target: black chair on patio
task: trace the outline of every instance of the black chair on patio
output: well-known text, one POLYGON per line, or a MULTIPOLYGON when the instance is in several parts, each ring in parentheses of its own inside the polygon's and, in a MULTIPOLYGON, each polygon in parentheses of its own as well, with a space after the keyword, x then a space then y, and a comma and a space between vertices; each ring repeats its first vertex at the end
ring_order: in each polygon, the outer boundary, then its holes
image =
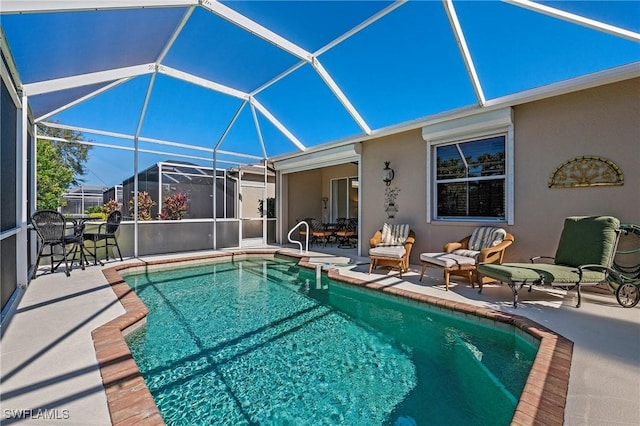
POLYGON ((310 229, 309 228, 310 235, 309 244, 313 245, 314 243, 321 244, 326 247, 330 237, 333 232, 328 230, 325 224, 324 224, 319 220, 312 218, 308 218, 310 219, 305 219, 309 225, 310 229))
POLYGON ((98 263, 97 256, 98 242, 105 241, 106 260, 109 260, 109 247, 116 247, 121 261, 123 260, 122 257, 115 233, 116 233, 122 220, 122 213, 119 211, 114 211, 109 214, 105 223, 100 224, 96 232, 85 232, 83 235, 84 241, 93 241, 93 249, 94 265, 98 263))
POLYGON ((40 242, 40 246, 31 279, 35 279, 41 257, 49 257, 51 260, 51 270, 52 274, 64 261, 65 265, 65 275, 70 276, 70 269, 68 258, 68 254, 66 247, 71 244, 74 244, 74 249, 80 241, 75 230, 75 223, 72 222, 74 226, 74 233, 71 235, 67 235, 68 223, 64 216, 60 212, 53 210, 38 210, 31 217, 31 223, 37 233, 40 242), (54 257, 61 256, 62 257, 54 267, 54 257), (55 247, 61 247, 62 253, 56 252, 55 247), (44 251, 45 247, 49 247, 49 253, 45 255, 44 251))
POLYGON ((338 240, 338 248, 353 248, 358 244, 353 241, 356 240, 357 242, 357 235, 358 223, 357 218, 350 218, 348 219, 343 219, 344 221, 341 226, 336 233, 336 236, 338 240))

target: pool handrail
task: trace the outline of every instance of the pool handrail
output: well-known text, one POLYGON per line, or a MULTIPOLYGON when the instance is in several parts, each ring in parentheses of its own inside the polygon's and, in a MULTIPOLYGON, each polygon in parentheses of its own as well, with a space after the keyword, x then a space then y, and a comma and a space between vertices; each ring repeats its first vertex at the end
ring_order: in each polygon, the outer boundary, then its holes
POLYGON ((305 252, 309 253, 308 252, 309 242, 309 225, 305 220, 298 222, 289 232, 287 236, 289 242, 298 244, 300 247, 300 253, 304 252, 303 251, 302 248, 302 244, 300 241, 294 240, 291 238, 291 234, 298 228, 303 225, 307 226, 306 227, 305 244, 305 252))

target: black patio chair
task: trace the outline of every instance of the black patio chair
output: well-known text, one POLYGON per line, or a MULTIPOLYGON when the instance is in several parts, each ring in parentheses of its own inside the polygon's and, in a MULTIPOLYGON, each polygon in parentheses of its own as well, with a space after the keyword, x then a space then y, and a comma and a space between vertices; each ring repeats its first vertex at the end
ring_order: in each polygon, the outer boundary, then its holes
POLYGON ((326 247, 330 237, 333 233, 333 231, 328 230, 325 224, 323 224, 320 220, 314 219, 310 219, 309 223, 311 236, 310 241, 310 245, 313 245, 314 243, 321 244, 326 247))
POLYGON ((85 232, 83 235, 84 241, 93 241, 93 249, 94 265, 97 264, 97 250, 99 241, 105 241, 106 260, 109 260, 109 247, 116 247, 121 261, 123 260, 122 257, 115 233, 116 233, 122 220, 122 213, 119 211, 113 211, 108 216, 106 222, 99 225, 97 232, 85 232))
POLYGON ((347 219, 343 219, 344 221, 340 228, 336 233, 339 248, 353 248, 355 245, 353 241, 355 239, 357 239, 357 233, 358 223, 356 218, 351 218, 347 219))
POLYGON ((74 226, 74 233, 71 235, 67 235, 67 221, 62 214, 54 210, 38 210, 31 217, 31 223, 36 231, 40 242, 40 246, 37 257, 35 266, 31 277, 35 279, 41 257, 49 257, 51 260, 51 271, 52 273, 65 261, 65 275, 70 276, 71 269, 67 258, 68 254, 66 248, 69 244, 74 244, 74 248, 78 242, 78 238, 75 231, 75 223, 74 226), (54 267, 54 257, 61 255, 54 249, 61 246, 62 253, 62 257, 54 267), (44 253, 45 246, 49 248, 49 254, 44 253))

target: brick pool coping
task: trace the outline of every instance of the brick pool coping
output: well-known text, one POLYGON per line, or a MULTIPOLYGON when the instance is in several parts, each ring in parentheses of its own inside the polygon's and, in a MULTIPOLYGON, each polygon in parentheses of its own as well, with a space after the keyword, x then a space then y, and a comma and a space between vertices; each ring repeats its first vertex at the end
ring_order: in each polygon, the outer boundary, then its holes
MULTIPOLYGON (((119 274, 121 270, 160 265, 256 255, 272 255, 279 254, 300 259, 299 266, 314 269, 316 264, 309 263, 309 257, 276 250, 244 250, 235 252, 162 260, 135 262, 104 269, 103 274, 126 312, 92 331, 92 337, 106 395, 112 425, 164 425, 164 422, 124 339, 127 329, 131 329, 145 320, 149 310, 119 274)), ((511 325, 539 341, 538 351, 512 420, 511 425, 563 425, 573 348, 573 342, 532 320, 516 315, 417 293, 342 275, 334 268, 324 268, 329 278, 343 282, 391 294, 456 312, 465 316, 473 316, 511 325)))

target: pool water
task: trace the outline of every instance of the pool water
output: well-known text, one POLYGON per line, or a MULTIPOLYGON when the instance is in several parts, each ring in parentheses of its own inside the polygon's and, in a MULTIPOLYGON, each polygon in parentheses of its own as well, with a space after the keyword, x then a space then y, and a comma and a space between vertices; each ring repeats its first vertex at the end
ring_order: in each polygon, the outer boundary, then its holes
POLYGON ((317 283, 315 272, 298 267, 293 260, 277 258, 253 258, 232 262, 127 275, 126 280, 150 310, 146 326, 127 336, 127 341, 166 424, 362 425, 509 424, 536 353, 536 347, 512 332, 488 327, 399 298, 323 278, 317 283))

